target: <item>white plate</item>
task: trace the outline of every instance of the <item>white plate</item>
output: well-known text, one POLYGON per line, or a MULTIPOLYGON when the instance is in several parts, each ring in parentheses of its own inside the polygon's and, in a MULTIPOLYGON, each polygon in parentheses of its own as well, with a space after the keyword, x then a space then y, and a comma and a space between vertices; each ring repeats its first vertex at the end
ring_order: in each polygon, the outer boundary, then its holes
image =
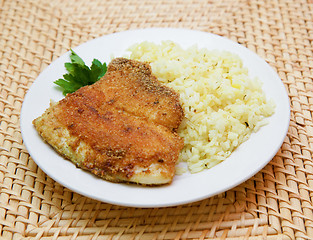
POLYGON ((112 56, 116 57, 125 55, 127 48, 133 44, 145 41, 159 42, 163 40, 171 40, 179 43, 183 48, 196 44, 200 47, 211 49, 227 50, 240 55, 252 78, 256 76, 264 83, 263 88, 268 98, 272 98, 276 104, 276 113, 269 118, 269 124, 262 128, 247 141, 240 146, 229 158, 211 169, 195 174, 186 173, 180 176, 175 176, 174 181, 170 185, 158 187, 147 187, 132 185, 111 183, 96 177, 88 172, 77 168, 69 161, 64 159, 39 137, 32 124, 32 120, 41 115, 49 105, 50 100, 59 101, 63 96, 53 82, 65 73, 64 63, 69 61, 69 52, 62 56, 55 61, 42 72, 35 81, 26 95, 21 112, 21 129, 24 142, 30 154, 39 167, 54 180, 74 191, 86 196, 109 203, 126 206, 141 207, 161 207, 178 205, 204 199, 232 188, 248 179, 264 167, 274 156, 279 149, 287 132, 290 117, 289 100, 284 87, 280 79, 273 69, 263 60, 253 52, 242 46, 225 38, 209 33, 184 29, 158 28, 127 31, 104 36, 85 43, 73 50, 84 59, 88 66, 94 57, 101 61, 109 62, 112 56))

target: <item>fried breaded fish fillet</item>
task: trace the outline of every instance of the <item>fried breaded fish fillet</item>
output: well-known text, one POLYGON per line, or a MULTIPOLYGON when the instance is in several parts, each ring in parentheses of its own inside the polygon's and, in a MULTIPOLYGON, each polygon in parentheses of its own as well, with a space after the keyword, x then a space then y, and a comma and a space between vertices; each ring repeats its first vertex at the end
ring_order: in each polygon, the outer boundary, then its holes
POLYGON ((175 132, 183 118, 183 112, 179 100, 179 95, 169 88, 160 84, 152 74, 149 64, 122 58, 112 60, 104 77, 92 85, 83 87, 66 97, 56 104, 51 104, 44 114, 33 121, 34 126, 43 139, 62 155, 74 162, 77 166, 90 171, 96 175, 113 182, 130 182, 148 185, 166 184, 171 182, 175 173, 175 166, 180 152, 183 147, 183 139, 175 132))

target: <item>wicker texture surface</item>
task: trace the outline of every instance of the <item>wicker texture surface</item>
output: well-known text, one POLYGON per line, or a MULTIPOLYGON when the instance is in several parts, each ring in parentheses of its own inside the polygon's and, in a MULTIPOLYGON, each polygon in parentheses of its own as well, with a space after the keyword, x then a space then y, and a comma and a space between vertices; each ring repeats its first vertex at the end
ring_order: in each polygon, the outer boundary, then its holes
POLYGON ((313 239, 313 163, 312 159, 313 143, 313 80, 313 1, 309 0, 253 0, 193 1, 173 0, 146 0, 140 1, 118 0, 72 0, 66 1, 62 0, 0 0, 0 187, 0 238, 9 239, 175 239, 313 239), (115 32, 146 27, 181 27, 210 32, 224 36, 242 44, 261 56, 277 71, 285 86, 290 97, 291 115, 289 131, 280 150, 268 165, 253 177, 239 186, 224 193, 201 201, 176 207, 148 209, 130 208, 112 205, 90 199, 73 192, 52 180, 34 163, 23 144, 19 124, 20 111, 25 94, 40 72, 53 61, 72 47, 99 36, 115 32))

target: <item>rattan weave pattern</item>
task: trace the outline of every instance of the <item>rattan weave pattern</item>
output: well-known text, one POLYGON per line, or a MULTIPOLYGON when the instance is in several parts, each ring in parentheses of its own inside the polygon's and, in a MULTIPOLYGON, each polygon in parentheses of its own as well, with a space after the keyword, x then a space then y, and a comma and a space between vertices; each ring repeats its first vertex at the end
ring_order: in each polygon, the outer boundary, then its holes
POLYGON ((10 239, 192 239, 313 239, 313 164, 312 160, 313 142, 313 46, 313 0, 230 0, 214 1, 194 0, 190 1, 176 0, 144 0, 140 1, 120 0, 70 0, 66 1, 30 0, 0 0, 0 175, 0 237, 10 239), (50 179, 32 160, 23 144, 19 126, 19 115, 25 94, 40 72, 54 60, 69 49, 86 41, 105 34, 131 29, 147 27, 182 27, 210 32, 227 37, 244 45, 264 58, 279 74, 289 94, 291 107, 291 118, 289 130, 281 149, 273 159, 265 168, 243 184, 220 195, 190 204, 167 208, 144 209, 121 207, 92 200, 71 191, 50 179))

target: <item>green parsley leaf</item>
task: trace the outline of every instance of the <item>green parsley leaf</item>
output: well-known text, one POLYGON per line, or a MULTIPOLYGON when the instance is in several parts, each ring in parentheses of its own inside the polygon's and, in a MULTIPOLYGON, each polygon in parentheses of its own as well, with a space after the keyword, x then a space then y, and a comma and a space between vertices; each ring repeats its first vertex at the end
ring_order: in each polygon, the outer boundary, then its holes
POLYGON ((72 63, 76 63, 80 65, 85 65, 84 61, 71 49, 71 54, 70 58, 72 63))
POLYGON ((95 59, 94 59, 91 66, 92 78, 95 79, 99 80, 99 79, 103 77, 107 70, 106 62, 102 64, 99 60, 95 59))
POLYGON ((107 66, 105 62, 102 64, 98 59, 94 59, 90 68, 86 65, 82 59, 71 49, 71 53, 70 57, 71 61, 64 64, 65 68, 69 72, 63 75, 63 79, 59 79, 53 82, 57 85, 62 89, 64 95, 74 92, 80 88, 84 86, 93 84, 97 81, 102 77, 103 77, 107 70, 107 66))

